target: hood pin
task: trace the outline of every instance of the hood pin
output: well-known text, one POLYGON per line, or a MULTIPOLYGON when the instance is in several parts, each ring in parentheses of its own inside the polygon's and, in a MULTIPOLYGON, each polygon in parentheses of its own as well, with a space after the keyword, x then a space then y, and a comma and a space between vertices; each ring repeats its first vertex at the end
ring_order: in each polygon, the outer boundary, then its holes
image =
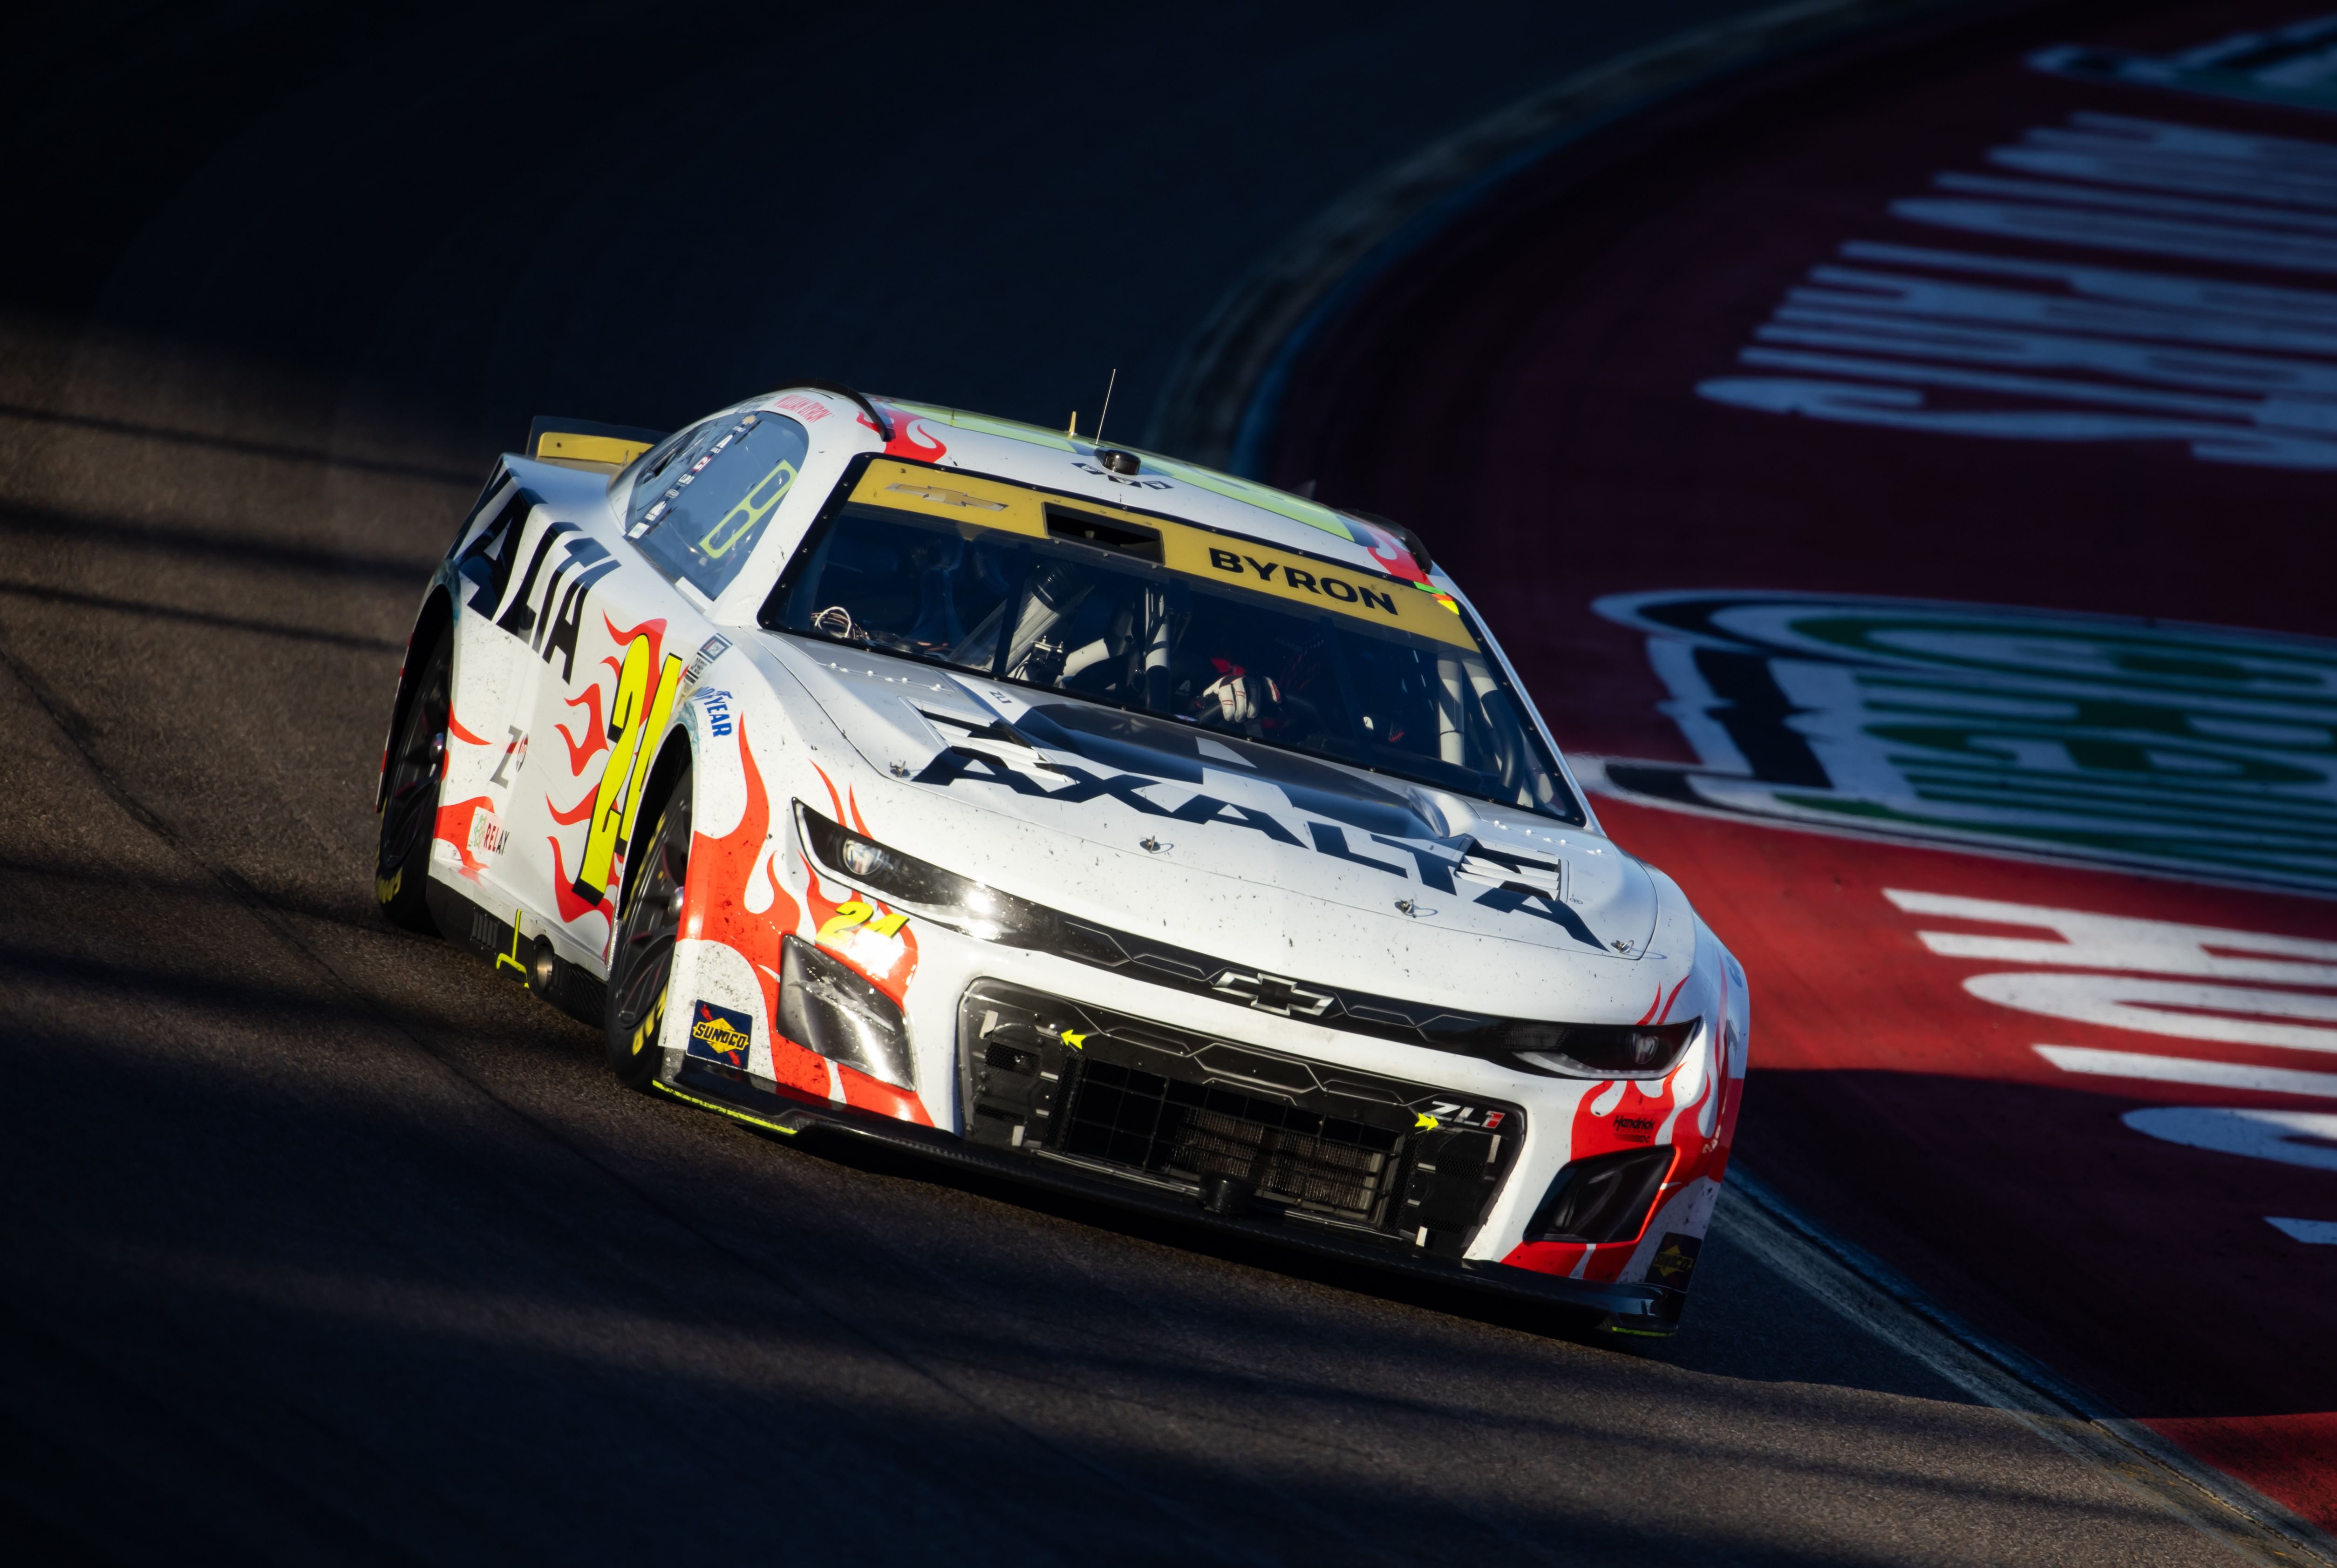
POLYGON ((1149 852, 1159 853, 1172 846, 1165 844, 1153 836, 1149 836, 1139 842, 1140 847, 1149 852))
POLYGON ((1394 901, 1394 906, 1398 911, 1410 918, 1419 918, 1434 915, 1437 911, 1433 909, 1423 909, 1418 906, 1413 900, 1406 898, 1394 901))

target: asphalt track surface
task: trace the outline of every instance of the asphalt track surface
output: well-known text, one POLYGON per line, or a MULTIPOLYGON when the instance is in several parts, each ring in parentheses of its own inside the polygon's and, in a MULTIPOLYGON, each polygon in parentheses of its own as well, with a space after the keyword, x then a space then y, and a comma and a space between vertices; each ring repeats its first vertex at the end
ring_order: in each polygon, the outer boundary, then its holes
POLYGON ((593 1037, 445 947, 387 930, 370 910, 371 802, 384 712, 416 588, 492 458, 540 411, 665 424, 793 372, 1047 420, 1086 406, 1116 364, 1130 425, 1213 301, 1296 220, 1393 157, 1569 69, 1726 10, 1640 6, 1629 19, 1482 7, 1470 27, 1397 6, 1178 13, 1174 24, 1068 8, 994 18, 895 6, 863 15, 460 12, 326 21, 286 11, 90 8, 24 32, 4 64, 16 239, 0 273, 1 812, 0 1237, 0 1510, 21 1560, 595 1561, 781 1551, 812 1561, 2193 1563, 2215 1549, 2194 1526, 1855 1323, 1722 1232, 1704 1256, 1687 1335, 1643 1355, 1566 1338, 1530 1313, 1247 1251, 848 1147, 781 1146, 726 1121, 615 1090, 593 1037))

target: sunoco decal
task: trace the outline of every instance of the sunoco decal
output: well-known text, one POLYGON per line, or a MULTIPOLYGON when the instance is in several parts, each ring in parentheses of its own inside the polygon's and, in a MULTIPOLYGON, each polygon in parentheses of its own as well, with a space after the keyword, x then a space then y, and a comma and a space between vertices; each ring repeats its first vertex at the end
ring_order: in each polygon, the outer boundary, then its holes
POLYGON ((691 1014, 687 1051, 689 1056, 734 1066, 744 1066, 752 1043, 750 1017, 702 1000, 694 1003, 691 1014))

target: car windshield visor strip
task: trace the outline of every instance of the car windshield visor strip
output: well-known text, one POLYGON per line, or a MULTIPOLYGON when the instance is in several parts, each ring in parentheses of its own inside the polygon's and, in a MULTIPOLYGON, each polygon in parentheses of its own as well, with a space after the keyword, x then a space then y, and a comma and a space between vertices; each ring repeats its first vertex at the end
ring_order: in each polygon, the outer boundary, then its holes
POLYGON ((867 457, 841 483, 761 612, 766 628, 846 642, 1362 768, 1577 823, 1586 820, 1516 694, 1451 597, 1366 569, 1245 537, 992 478, 867 457))
POLYGON ((1329 1226, 1439 1256, 1459 1256, 1472 1240, 1513 1160, 1525 1124, 1519 1107, 1263 1051, 995 981, 976 982, 960 1004, 960 1057, 967 1139, 979 1145, 1074 1164, 1111 1179, 1186 1193, 1211 1213, 1329 1226))
POLYGON ((1433 1049, 1481 1057, 1538 1076, 1648 1079, 1669 1074, 1701 1027, 1700 1018, 1664 1025, 1569 1024, 1478 1015, 1267 973, 1053 911, 913 857, 853 832, 797 800, 795 808, 804 852, 833 876, 929 919, 979 938, 1038 951, 1241 1007, 1433 1049))

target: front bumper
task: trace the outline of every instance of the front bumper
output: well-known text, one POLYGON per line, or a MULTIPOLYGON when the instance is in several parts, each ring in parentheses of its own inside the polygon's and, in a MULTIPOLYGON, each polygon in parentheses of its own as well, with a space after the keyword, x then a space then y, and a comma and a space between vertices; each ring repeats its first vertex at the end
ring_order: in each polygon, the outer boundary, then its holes
POLYGON ((1102 1202, 1182 1224, 1365 1267, 1393 1275, 1545 1304, 1577 1320, 1581 1328, 1642 1336, 1667 1337, 1677 1329, 1685 1302, 1685 1291, 1652 1283, 1603 1283, 1548 1275, 1500 1263, 1394 1248, 1344 1232, 1270 1215, 1212 1213, 1189 1196, 1112 1178, 1074 1164, 978 1145, 953 1134, 805 1096, 736 1069, 686 1057, 672 1058, 678 1070, 653 1086, 672 1097, 790 1138, 808 1133, 847 1135, 1017 1183, 1102 1202))

